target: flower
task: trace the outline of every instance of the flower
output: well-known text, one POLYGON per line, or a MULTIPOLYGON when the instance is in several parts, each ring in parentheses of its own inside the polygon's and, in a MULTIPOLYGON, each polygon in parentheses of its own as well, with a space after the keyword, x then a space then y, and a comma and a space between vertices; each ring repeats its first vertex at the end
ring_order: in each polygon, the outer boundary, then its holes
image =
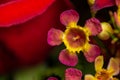
POLYGON ((114 58, 110 58, 109 65, 108 63, 107 69, 104 69, 103 67, 104 61, 103 60, 103 56, 98 56, 95 60, 95 68, 96 72, 95 77, 89 74, 85 75, 85 80, 116 80, 118 79, 112 77, 116 75, 119 73, 119 65, 118 61, 114 58))
POLYGON ((62 50, 60 53, 59 58, 60 62, 66 65, 71 66, 75 66, 77 64, 78 60, 77 54, 75 53, 80 53, 78 52, 83 51, 86 58, 89 62, 93 62, 97 55, 98 56, 100 53, 100 48, 97 46, 89 43, 89 36, 95 36, 102 31, 101 26, 99 20, 95 19, 97 18, 92 18, 86 21, 85 27, 80 27, 82 26, 77 25, 77 23, 79 19, 79 15, 76 11, 71 9, 72 10, 67 10, 62 13, 61 12, 60 19, 61 23, 66 26, 66 29, 63 33, 61 30, 53 28, 50 29, 48 33, 48 37, 47 40, 49 44, 53 46, 58 45, 59 45, 63 42, 66 47, 66 49, 62 50))
POLYGON ((82 72, 79 70, 75 68, 67 68, 65 72, 65 80, 81 80, 82 76, 82 72))
POLYGON ((47 44, 46 38, 47 40, 47 34, 48 30, 54 25, 57 26, 61 26, 63 25, 59 24, 59 19, 58 14, 59 16, 61 12, 67 9, 73 8, 72 4, 70 4, 69 0, 29 0, 13 0, 15 1, 9 0, 2 0, 0 6, 0 25, 4 25, 2 26, 0 26, 0 56, 0 73, 4 73, 5 71, 7 72, 15 68, 16 68, 17 64, 19 66, 29 65, 37 63, 43 61, 45 57, 46 58, 48 54, 47 55, 48 51, 52 48, 47 44), (2 16, 2 12, 6 12, 6 16, 9 12, 7 11, 10 11, 9 17, 6 17, 4 13, 2 16), (21 12, 18 14, 14 14, 18 11, 21 12), (16 8, 22 8, 20 11, 16 8), (41 8, 37 8, 37 6, 41 6, 41 8), (1 19, 5 19, 3 18, 7 19, 2 21, 1 19), (3 1, 7 1, 5 2, 7 3, 3 2, 3 1), (33 4, 33 6, 31 5, 29 4, 33 4), (32 12, 34 13, 36 14, 32 14, 32 12), (6 2, 8 1, 10 1, 10 2, 6 2), (21 13, 24 12, 24 14, 21 13), (24 5, 25 7, 22 6, 24 5), (27 7, 28 9, 25 8, 27 7), (17 18, 14 17, 16 16, 17 18), (12 19, 11 17, 12 15, 12 19), (19 20, 20 18, 20 22, 19 20), (44 3, 41 3, 42 2, 44 3), (17 5, 18 4, 20 5, 17 5), (39 5, 40 4, 42 5, 39 5), (9 26, 10 25, 12 26, 9 26))

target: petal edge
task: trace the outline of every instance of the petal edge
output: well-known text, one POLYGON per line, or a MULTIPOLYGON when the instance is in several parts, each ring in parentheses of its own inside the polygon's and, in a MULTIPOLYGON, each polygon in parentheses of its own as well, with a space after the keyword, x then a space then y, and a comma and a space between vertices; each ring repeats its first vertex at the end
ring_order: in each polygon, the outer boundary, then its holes
POLYGON ((69 51, 65 49, 61 51, 59 55, 59 61, 63 64, 69 66, 75 66, 78 62, 78 57, 76 53, 69 52, 69 51))
POLYGON ((74 68, 68 68, 67 70, 66 68, 65 75, 65 80, 81 80, 82 74, 83 73, 79 70, 74 68))
POLYGON ((48 32, 47 40, 48 44, 50 44, 52 46, 60 45, 62 43, 62 39, 63 33, 61 30, 53 28, 51 28, 48 32))
POLYGON ((61 23, 66 26, 70 23, 72 22, 77 23, 79 19, 79 15, 76 11, 71 9, 72 10, 67 10, 61 13, 60 18, 61 23))

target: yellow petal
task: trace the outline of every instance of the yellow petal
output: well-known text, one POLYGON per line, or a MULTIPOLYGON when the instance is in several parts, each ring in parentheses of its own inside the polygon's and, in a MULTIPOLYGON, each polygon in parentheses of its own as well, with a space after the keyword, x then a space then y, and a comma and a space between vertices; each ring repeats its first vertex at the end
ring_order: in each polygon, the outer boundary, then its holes
POLYGON ((113 58, 111 58, 108 65, 107 69, 108 71, 113 73, 113 75, 117 75, 119 72, 119 63, 117 59, 113 58))
POLYGON ((104 61, 103 63, 103 56, 98 56, 95 60, 95 68, 96 72, 100 71, 102 69, 104 61))
POLYGON ((85 75, 85 80, 97 80, 95 77, 89 74, 87 75, 85 75))

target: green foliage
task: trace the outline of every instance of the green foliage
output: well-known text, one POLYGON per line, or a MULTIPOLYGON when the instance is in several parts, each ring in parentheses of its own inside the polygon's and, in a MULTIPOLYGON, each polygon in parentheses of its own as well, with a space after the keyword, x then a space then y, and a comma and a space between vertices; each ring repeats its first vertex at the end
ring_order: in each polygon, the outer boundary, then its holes
POLYGON ((83 78, 85 74, 93 74, 94 75, 95 74, 94 63, 90 63, 87 61, 86 60, 82 52, 81 51, 78 55, 79 59, 79 62, 77 66, 76 67, 76 68, 81 70, 83 75, 83 78))

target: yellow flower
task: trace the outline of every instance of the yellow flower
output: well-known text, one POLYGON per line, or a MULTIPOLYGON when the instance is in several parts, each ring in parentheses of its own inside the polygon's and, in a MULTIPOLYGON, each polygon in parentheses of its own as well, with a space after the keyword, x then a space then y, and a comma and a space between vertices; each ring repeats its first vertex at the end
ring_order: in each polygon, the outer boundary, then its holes
POLYGON ((113 78, 113 76, 118 74, 119 72, 119 65, 118 61, 114 58, 110 58, 109 65, 108 63, 107 69, 104 69, 103 66, 104 61, 103 60, 103 56, 98 56, 95 60, 95 68, 96 72, 95 76, 93 76, 89 74, 90 75, 85 75, 85 80, 117 80, 117 78, 113 78))

